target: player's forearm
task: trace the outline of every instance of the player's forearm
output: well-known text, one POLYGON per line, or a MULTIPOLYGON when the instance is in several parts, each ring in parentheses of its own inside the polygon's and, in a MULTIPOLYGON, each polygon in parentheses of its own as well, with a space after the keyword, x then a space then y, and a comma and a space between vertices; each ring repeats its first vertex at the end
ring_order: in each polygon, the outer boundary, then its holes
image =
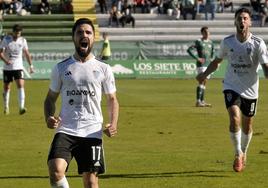
POLYGON ((0 53, 0 59, 6 64, 8 64, 8 61, 5 57, 3 53, 0 53))
POLYGON ((32 66, 32 61, 31 56, 29 52, 25 52, 25 54, 27 61, 30 66, 32 66))
POLYGON ((50 98, 46 98, 45 102, 44 103, 44 109, 45 121, 47 122, 48 117, 53 116, 54 116, 55 112, 56 112, 56 108, 55 101, 51 100, 50 98))
POLYGON ((193 48, 190 47, 187 51, 190 56, 195 59, 198 60, 199 57, 193 52, 193 48))
POLYGON ((118 101, 116 97, 112 97, 114 98, 110 98, 108 101, 108 106, 109 116, 110 124, 114 125, 112 126, 117 126, 119 113, 119 105, 118 101))
POLYGON ((262 68, 264 73, 265 78, 268 79, 268 64, 262 64, 262 68))
POLYGON ((204 74, 206 77, 212 73, 213 72, 217 70, 219 63, 223 60, 219 59, 217 59, 217 58, 213 60, 208 66, 204 73, 204 74))

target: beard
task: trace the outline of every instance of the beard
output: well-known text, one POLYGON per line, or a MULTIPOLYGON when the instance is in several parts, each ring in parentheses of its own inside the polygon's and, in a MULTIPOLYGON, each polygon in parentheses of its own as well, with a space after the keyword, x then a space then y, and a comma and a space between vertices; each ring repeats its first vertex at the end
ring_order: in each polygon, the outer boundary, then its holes
POLYGON ((91 47, 91 42, 88 40, 84 38, 79 41, 79 42, 75 44, 75 48, 78 55, 82 58, 86 58, 91 52, 92 46, 91 47))
POLYGON ((91 48, 89 47, 85 50, 80 47, 81 46, 76 46, 75 49, 76 47, 76 51, 79 56, 83 58, 87 57, 91 52, 91 48))

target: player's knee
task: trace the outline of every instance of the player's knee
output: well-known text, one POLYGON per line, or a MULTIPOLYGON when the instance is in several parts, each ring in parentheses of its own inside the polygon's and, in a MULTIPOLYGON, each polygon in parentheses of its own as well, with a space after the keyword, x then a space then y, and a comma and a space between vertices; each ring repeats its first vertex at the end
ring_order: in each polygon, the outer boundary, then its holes
POLYGON ((69 188, 69 185, 67 180, 65 176, 64 176, 59 180, 55 181, 50 179, 51 188, 69 188))
POLYGON ((87 188, 98 188, 98 176, 97 178, 96 174, 92 173, 84 173, 83 176, 84 186, 87 188))
POLYGON ((50 171, 49 175, 50 177, 50 182, 53 183, 58 182, 60 180, 65 177, 65 176, 64 172, 54 171, 50 171))

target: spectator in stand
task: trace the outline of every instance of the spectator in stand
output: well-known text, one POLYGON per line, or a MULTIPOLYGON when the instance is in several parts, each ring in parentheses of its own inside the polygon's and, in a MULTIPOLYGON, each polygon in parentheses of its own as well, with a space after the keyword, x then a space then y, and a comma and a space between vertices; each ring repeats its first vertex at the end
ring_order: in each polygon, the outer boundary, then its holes
POLYGON ((3 10, 3 14, 17 14, 20 10, 22 8, 22 4, 20 0, 2 0, 2 7, 4 11, 3 10))
POLYGON ((205 5, 204 6, 204 1, 202 0, 197 0, 196 3, 196 12, 197 14, 204 13, 205 5))
POLYGON ((59 3, 60 11, 63 13, 68 14, 72 14, 73 12, 72 0, 60 0, 60 5, 59 3))
POLYGON ((181 5, 181 9, 184 21, 185 20, 187 20, 187 14, 189 14, 189 12, 192 16, 192 20, 195 20, 196 16, 196 10, 197 2, 194 0, 182 0, 181 5))
POLYGON ((260 20, 261 18, 260 27, 266 26, 265 25, 268 14, 268 0, 264 0, 266 1, 260 4, 261 7, 260 8, 260 20))
POLYGON ((119 27, 119 20, 121 16, 121 13, 117 10, 117 6, 115 5, 113 5, 110 11, 110 14, 108 22, 109 22, 109 27, 111 27, 113 22, 115 22, 117 27, 119 27))
POLYGON ((161 14, 161 0, 150 0, 150 13, 153 14, 154 13, 161 14))
POLYGON ((179 19, 180 17, 180 5, 178 0, 163 0, 163 10, 161 12, 165 13, 163 14, 168 14, 168 15, 173 17, 174 15, 175 19, 179 19))
POLYGON ((102 14, 109 12, 108 11, 106 0, 98 0, 99 6, 100 6, 100 10, 102 14))
POLYGON ((255 13, 259 14, 261 8, 261 4, 260 0, 250 0, 250 4, 254 12, 257 12, 255 13))
POLYGON ((149 0, 134 0, 133 6, 133 10, 135 14, 136 12, 136 8, 139 7, 141 8, 141 12, 144 13, 149 13, 150 11, 149 7, 150 3, 149 0))
POLYGON ((220 0, 219 7, 219 12, 223 13, 225 8, 227 8, 231 7, 231 12, 234 12, 234 8, 233 3, 231 0, 220 0))
POLYGON ((40 14, 51 14, 51 8, 49 3, 48 0, 41 0, 40 4, 38 6, 38 10, 40 14))
POLYGON ((11 8, 10 9, 12 0, 5 0, 7 1, 2 1, 0 2, 1 8, 1 14, 6 15, 7 14, 11 14, 12 13, 12 9, 11 8))
POLYGON ((32 1, 33 0, 22 0, 23 8, 24 9, 29 13, 31 13, 32 1))
POLYGON ((209 20, 208 15, 210 12, 211 16, 211 20, 214 20, 215 18, 215 14, 217 7, 217 0, 206 0, 205 9, 205 19, 208 20, 209 20))
POLYGON ((121 13, 122 13, 122 9, 124 4, 124 0, 117 0, 117 5, 116 3, 117 9, 117 11, 121 13))
POLYGON ((131 7, 131 10, 133 14, 134 8, 134 0, 124 0, 128 3, 126 4, 131 7))
POLYGON ((126 1, 123 7, 122 12, 121 11, 122 15, 121 18, 119 20, 123 28, 124 27, 125 27, 126 24, 130 24, 131 23, 133 29, 135 26, 135 18, 132 16, 131 11, 131 7, 127 5, 127 3, 126 1))
MULTIPOLYGON (((263 2, 260 0, 250 0, 250 3, 252 8, 255 13, 254 15, 258 17, 255 18, 256 20, 260 20, 260 27, 263 27, 265 24, 268 14, 267 7, 268 9, 268 4, 267 0, 263 0, 265 1, 263 2)), ((254 19, 254 17, 252 18, 254 19)))

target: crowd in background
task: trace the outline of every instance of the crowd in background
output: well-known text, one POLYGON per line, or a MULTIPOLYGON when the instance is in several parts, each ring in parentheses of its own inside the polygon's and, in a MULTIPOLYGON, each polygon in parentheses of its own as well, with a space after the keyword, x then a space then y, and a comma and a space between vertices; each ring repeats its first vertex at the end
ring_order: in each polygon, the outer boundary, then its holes
MULTIPOLYGON (((175 19, 182 19, 186 20, 189 19, 195 20, 200 13, 205 15, 205 20, 214 20, 216 12, 217 13, 229 12, 233 13, 235 8, 232 0, 98 0, 99 5, 100 9, 100 13, 105 14, 107 13, 110 14, 109 25, 114 22, 116 26, 120 25, 120 19, 125 13, 121 11, 128 9, 131 12, 128 14, 135 13, 166 14, 175 19)), ((252 8, 254 17, 253 20, 260 20, 260 26, 264 26, 266 22, 268 14, 268 0, 248 0, 250 1, 244 5, 252 8)), ((132 15, 131 20, 135 19, 132 15)))
MULTIPOLYGON (((52 0, 39 0, 39 1, 34 8, 32 0, 0 0, 0 13, 1 15, 14 14, 20 15, 22 16, 31 14, 33 11, 33 13, 42 14, 50 14, 52 13, 52 9, 50 1, 52 0)), ((72 13, 72 0, 59 0, 59 3, 58 8, 61 13, 72 13)))
MULTIPOLYGON (((108 20, 109 26, 115 25, 124 27, 128 24, 135 28, 135 17, 132 15, 136 13, 162 14, 166 14, 175 19, 183 19, 185 20, 190 19, 195 20, 200 13, 204 14, 206 20, 215 20, 215 13, 234 12, 234 4, 232 0, 97 0, 98 4, 97 13, 108 14, 110 15, 108 20)), ((0 0, 0 15, 12 14, 23 15, 30 15, 33 11, 32 0, 0 0)), ((264 26, 266 22, 268 14, 268 0, 249 0, 248 5, 253 9, 253 20, 260 20, 260 27, 264 26)), ((33 13, 44 14, 52 14, 52 8, 50 4, 51 0, 40 0, 33 13)), ((72 13, 73 9, 72 4, 72 0, 59 0, 58 8, 60 13, 72 13)))

